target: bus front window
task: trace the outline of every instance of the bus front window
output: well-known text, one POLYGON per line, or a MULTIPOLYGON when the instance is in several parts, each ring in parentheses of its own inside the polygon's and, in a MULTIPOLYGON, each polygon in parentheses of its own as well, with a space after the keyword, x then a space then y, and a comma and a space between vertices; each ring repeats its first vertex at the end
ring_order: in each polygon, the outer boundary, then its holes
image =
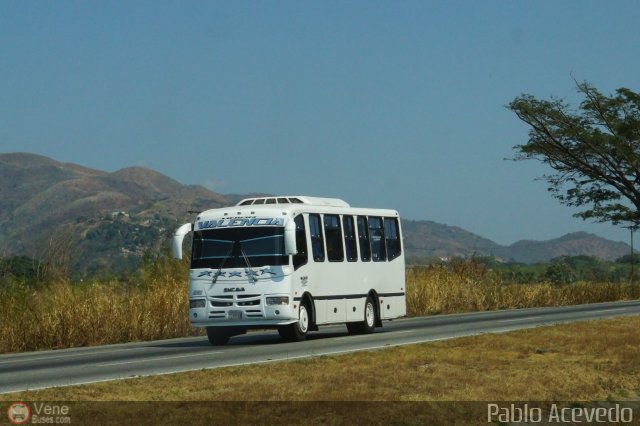
POLYGON ((223 268, 238 268, 247 267, 247 259, 252 267, 258 267, 270 265, 288 265, 289 259, 284 250, 284 227, 240 227, 236 228, 224 228, 203 230, 194 232, 191 269, 204 268, 218 269, 223 268))

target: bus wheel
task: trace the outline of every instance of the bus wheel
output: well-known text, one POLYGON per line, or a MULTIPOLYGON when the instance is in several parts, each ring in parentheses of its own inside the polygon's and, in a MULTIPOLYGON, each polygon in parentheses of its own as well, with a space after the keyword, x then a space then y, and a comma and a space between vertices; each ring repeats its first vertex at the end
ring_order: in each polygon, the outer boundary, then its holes
POLYGON ((206 330, 208 339, 211 345, 218 346, 227 344, 229 340, 232 335, 224 330, 217 327, 207 327, 206 330))
POLYGON ((306 305, 302 304, 299 309, 299 317, 298 322, 278 327, 278 331, 282 339, 286 341, 300 341, 305 340, 309 329, 310 322, 309 311, 306 305))
POLYGON ((364 316, 364 320, 361 322, 350 322, 346 324, 349 334, 370 334, 375 330, 376 316, 375 303, 371 296, 368 296, 365 303, 364 316))

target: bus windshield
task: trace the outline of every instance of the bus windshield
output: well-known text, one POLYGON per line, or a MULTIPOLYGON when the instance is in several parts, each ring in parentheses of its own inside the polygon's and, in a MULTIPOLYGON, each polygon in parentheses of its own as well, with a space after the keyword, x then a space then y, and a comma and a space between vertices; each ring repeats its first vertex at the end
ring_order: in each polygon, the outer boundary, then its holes
POLYGON ((238 227, 231 228, 212 229, 194 232, 191 268, 209 268, 214 269, 227 268, 258 267, 270 265, 288 265, 289 257, 285 254, 284 243, 284 227, 238 227))

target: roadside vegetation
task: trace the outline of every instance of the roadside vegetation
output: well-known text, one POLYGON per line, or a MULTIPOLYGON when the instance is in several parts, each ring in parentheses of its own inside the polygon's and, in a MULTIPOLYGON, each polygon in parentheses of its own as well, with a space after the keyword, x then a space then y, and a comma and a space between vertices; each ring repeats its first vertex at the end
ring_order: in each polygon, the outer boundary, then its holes
POLYGON ((83 346, 187 336, 197 334, 189 325, 186 315, 188 308, 187 275, 189 266, 185 263, 162 258, 155 260, 147 259, 143 267, 138 273, 116 279, 73 281, 60 277, 49 280, 37 275, 30 281, 15 278, 3 280, 0 284, 0 352, 15 352, 83 346))
POLYGON ((570 305, 632 299, 638 296, 638 285, 627 281, 616 282, 608 281, 576 281, 546 280, 534 281, 524 284, 509 279, 509 271, 505 269, 495 269, 484 260, 477 259, 465 260, 455 259, 451 262, 434 264, 423 267, 407 268, 407 308, 409 315, 418 316, 448 313, 535 307, 544 307, 570 305))
MULTIPOLYGON (((55 257, 41 264, 20 257, 12 263, 4 261, 4 272, 0 279, 0 353, 17 352, 158 339, 195 335, 202 332, 190 327, 186 313, 188 309, 187 275, 188 267, 187 261, 176 261, 164 255, 154 259, 147 256, 143 266, 137 273, 110 279, 74 280, 69 278, 64 269, 61 273, 55 257)), ((638 296, 637 288, 626 281, 577 281, 545 280, 524 284, 509 279, 508 273, 483 259, 460 260, 407 269, 407 315, 414 316, 501 309, 566 305, 632 299, 638 296)))

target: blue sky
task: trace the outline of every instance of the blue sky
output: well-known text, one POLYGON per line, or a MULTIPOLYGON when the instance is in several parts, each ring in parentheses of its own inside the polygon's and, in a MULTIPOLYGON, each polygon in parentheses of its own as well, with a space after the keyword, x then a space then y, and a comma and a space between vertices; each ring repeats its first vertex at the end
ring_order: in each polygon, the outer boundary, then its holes
POLYGON ((574 80, 587 80, 607 94, 622 86, 639 92, 640 46, 640 4, 636 1, 247 1, 160 1, 72 2, 3 0, 0 5, 0 152, 32 152, 106 171, 137 165, 153 168, 185 184, 202 184, 219 193, 261 192, 339 197, 357 206, 397 208, 406 219, 426 219, 461 227, 506 245, 520 239, 549 239, 574 231, 585 231, 628 242, 628 231, 605 224, 595 224, 571 217, 575 211, 559 204, 535 178, 550 171, 536 162, 508 162, 513 146, 527 141, 527 128, 504 106, 520 93, 578 101, 574 80))

